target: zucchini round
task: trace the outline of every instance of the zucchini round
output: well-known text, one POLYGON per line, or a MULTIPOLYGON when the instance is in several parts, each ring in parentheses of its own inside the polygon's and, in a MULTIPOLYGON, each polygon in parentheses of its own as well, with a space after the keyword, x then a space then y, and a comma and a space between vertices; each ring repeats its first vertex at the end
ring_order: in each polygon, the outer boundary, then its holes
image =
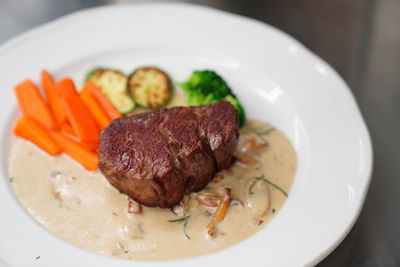
POLYGON ((156 108, 164 105, 168 102, 171 97, 172 91, 172 84, 167 74, 161 70, 157 68, 153 67, 141 67, 133 72, 128 79, 128 90, 131 95, 138 105, 147 108, 156 108))
POLYGON ((134 109, 136 105, 133 99, 129 95, 127 88, 127 77, 121 72, 116 70, 99 68, 92 71, 88 73, 87 80, 93 81, 101 90, 115 107, 121 114, 125 114, 130 112, 134 109))

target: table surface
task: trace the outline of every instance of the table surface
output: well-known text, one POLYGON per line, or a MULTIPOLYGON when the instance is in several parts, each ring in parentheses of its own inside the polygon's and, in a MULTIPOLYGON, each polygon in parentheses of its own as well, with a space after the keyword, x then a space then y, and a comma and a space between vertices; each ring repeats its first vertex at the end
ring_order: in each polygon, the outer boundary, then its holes
MULTIPOLYGON (((350 233, 334 252, 321 262, 318 266, 386 266, 400 266, 400 195, 397 191, 400 187, 400 120, 396 118, 400 113, 400 0, 340 0, 330 1, 300 0, 296 1, 260 0, 249 1, 241 0, 200 0, 198 1, 181 1, 206 5, 258 19, 274 26, 290 34, 328 62, 340 73, 349 85, 358 102, 371 134, 374 150, 374 170, 370 188, 360 217, 350 233)), ((113 0, 71 0, 67 1, 45 0, 0 0, 0 43, 24 31, 68 13, 84 8, 106 4, 145 1, 113 0)))

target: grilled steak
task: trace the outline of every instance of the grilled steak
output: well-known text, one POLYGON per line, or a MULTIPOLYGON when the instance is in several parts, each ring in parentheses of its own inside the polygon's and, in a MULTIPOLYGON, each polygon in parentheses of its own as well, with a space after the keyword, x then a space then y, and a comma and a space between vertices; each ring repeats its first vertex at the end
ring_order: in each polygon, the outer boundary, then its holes
POLYGON ((203 189, 209 182, 217 171, 227 168, 231 165, 234 150, 238 140, 238 132, 239 124, 236 111, 229 102, 219 102, 199 107, 178 107, 157 110, 115 120, 101 133, 99 156, 99 168, 113 186, 134 200, 146 206, 164 208, 173 206, 179 203, 185 195, 203 189))

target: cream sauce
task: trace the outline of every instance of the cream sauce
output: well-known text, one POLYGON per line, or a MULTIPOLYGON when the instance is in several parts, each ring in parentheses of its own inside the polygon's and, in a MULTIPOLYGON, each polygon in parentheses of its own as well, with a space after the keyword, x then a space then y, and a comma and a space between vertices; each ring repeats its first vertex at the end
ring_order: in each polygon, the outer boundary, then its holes
MULTIPOLYGON (((289 193, 296 170, 296 154, 290 142, 281 132, 262 122, 248 120, 246 126, 242 128, 239 148, 244 149, 247 140, 254 140, 258 143, 267 143, 266 147, 261 148, 245 156, 238 154, 242 162, 257 160, 252 166, 234 163, 229 174, 224 174, 221 181, 209 184, 204 191, 222 194, 223 188, 231 188, 233 197, 241 201, 231 201, 224 220, 217 224, 217 235, 214 239, 207 235, 207 226, 216 208, 205 207, 196 200, 196 193, 190 196, 189 209, 186 215, 190 216, 185 227, 186 237, 184 233, 184 222, 168 222, 182 217, 173 214, 169 209, 148 208, 144 207, 141 214, 128 214, 128 198, 113 188, 99 171, 87 172, 66 156, 51 157, 29 142, 19 139, 14 144, 10 155, 9 170, 13 189, 19 200, 29 213, 54 234, 82 248, 103 254, 127 259, 142 260, 169 260, 192 257, 214 252, 233 245, 253 235, 271 220, 282 207, 287 197, 278 189, 264 180, 254 178, 262 176, 285 191, 289 193)), ((185 104, 181 94, 176 94, 169 106, 185 104)))

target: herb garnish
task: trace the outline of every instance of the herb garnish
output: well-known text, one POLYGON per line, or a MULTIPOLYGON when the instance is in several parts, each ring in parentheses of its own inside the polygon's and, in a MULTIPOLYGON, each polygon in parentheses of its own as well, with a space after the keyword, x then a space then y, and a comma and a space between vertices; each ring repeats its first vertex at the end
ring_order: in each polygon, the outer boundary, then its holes
POLYGON ((286 191, 285 191, 277 185, 273 183, 267 179, 266 179, 264 175, 257 177, 255 177, 253 182, 252 183, 249 188, 249 195, 253 195, 254 194, 253 189, 256 184, 260 181, 263 181, 270 185, 279 191, 284 195, 287 197, 288 197, 288 195, 286 191))
POLYGON ((38 256, 34 259, 37 260, 41 258, 41 256, 38 256))
POLYGON ((184 216, 180 218, 172 220, 168 220, 168 222, 175 223, 184 223, 183 226, 183 230, 184 236, 186 239, 190 239, 190 236, 187 234, 186 229, 190 215, 188 216, 184 216))
POLYGON ((186 231, 186 227, 188 223, 188 219, 187 219, 184 224, 183 229, 184 235, 186 239, 190 239, 190 237, 187 233, 186 231))
POLYGON ((141 233, 144 233, 144 230, 141 222, 138 223, 138 228, 141 233))
POLYGON ((13 183, 14 181, 14 177, 10 177, 9 179, 10 183, 13 183))
POLYGON ((256 135, 260 136, 264 136, 269 134, 275 130, 276 129, 272 127, 267 129, 264 129, 260 127, 258 128, 251 128, 251 132, 252 130, 256 135))
POLYGON ((183 217, 176 219, 172 220, 168 220, 168 222, 169 222, 176 223, 174 222, 180 223, 184 222, 190 218, 190 216, 183 216, 183 217))

